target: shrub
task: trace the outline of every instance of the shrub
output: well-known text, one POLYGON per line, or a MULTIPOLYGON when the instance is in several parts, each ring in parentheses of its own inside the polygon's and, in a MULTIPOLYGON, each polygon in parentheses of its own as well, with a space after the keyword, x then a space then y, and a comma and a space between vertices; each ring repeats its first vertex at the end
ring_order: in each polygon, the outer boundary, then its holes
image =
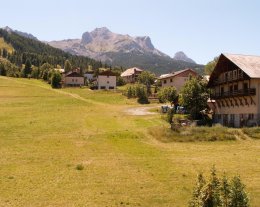
POLYGON ((192 198, 189 203, 189 207, 249 207, 249 200, 247 194, 244 189, 245 185, 241 181, 239 176, 233 177, 230 182, 224 173, 222 179, 218 178, 215 167, 213 167, 211 171, 211 175, 208 183, 201 173, 198 175, 197 182, 193 191, 192 198))
POLYGON ((125 95, 129 98, 138 98, 138 102, 142 104, 146 104, 149 103, 148 98, 147 92, 146 91, 146 87, 144 85, 138 84, 137 85, 133 85, 128 87, 127 88, 125 95))
POLYGON ((78 164, 76 167, 77 170, 83 170, 84 168, 85 167, 81 164, 78 164))
POLYGON ((169 108, 167 114, 167 122, 170 124, 174 123, 173 122, 172 118, 173 119, 174 112, 174 108, 169 108))
POLYGON ((60 88, 61 86, 61 76, 59 72, 53 72, 52 75, 51 80, 51 84, 52 88, 60 88))
POLYGON ((168 101, 169 102, 173 102, 177 100, 178 94, 177 96, 177 91, 175 87, 165 87, 161 89, 158 93, 158 98, 160 103, 164 103, 168 101))

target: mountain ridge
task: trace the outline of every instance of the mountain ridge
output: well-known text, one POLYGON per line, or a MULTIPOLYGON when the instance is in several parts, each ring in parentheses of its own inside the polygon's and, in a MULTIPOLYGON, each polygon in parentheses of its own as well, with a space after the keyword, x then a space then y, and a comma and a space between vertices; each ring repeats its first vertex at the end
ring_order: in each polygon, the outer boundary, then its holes
POLYGON ((149 36, 133 36, 113 33, 109 29, 105 27, 100 27, 102 28, 97 28, 90 32, 83 32, 81 39, 70 39, 58 41, 51 41, 47 43, 54 47, 58 48, 75 55, 79 55, 91 57, 91 58, 105 62, 114 66, 132 67, 137 66, 141 67, 159 74, 164 72, 168 72, 175 71, 179 69, 183 69, 189 67, 194 69, 199 68, 200 71, 203 66, 198 64, 190 58, 183 52, 176 53, 175 58, 172 58, 168 55, 155 48, 149 36))

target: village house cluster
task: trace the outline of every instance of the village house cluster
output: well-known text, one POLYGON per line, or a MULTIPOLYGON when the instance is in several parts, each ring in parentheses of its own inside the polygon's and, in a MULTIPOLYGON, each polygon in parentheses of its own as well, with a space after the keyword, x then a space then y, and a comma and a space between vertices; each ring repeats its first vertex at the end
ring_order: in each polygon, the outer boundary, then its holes
MULTIPOLYGON (((259 125, 260 115, 260 57, 258 56, 226 54, 221 54, 215 67, 210 77, 208 77, 208 86, 211 90, 210 100, 208 100, 208 104, 213 114, 213 122, 226 126, 232 127, 253 126, 259 125)), ((62 74, 62 84, 65 86, 81 86, 86 85, 87 82, 94 84, 96 89, 112 90, 117 88, 117 75, 110 70, 102 71, 95 77, 93 71, 89 71, 81 75, 78 69, 65 73, 63 69, 59 69, 62 74)), ((186 69, 167 74, 162 74, 157 78, 161 83, 161 87, 175 87, 179 93, 180 90, 189 79, 191 77, 198 77, 197 72, 188 68, 186 69)), ((135 67, 127 69, 120 74, 125 83, 132 84, 137 82, 139 76, 145 70, 135 67)))

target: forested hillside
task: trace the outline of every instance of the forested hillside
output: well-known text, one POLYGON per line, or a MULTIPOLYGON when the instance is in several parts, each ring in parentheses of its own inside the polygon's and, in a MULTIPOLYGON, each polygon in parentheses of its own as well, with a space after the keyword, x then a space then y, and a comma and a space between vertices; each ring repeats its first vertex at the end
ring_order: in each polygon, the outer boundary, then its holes
POLYGON ((4 47, 0 47, 0 56, 7 59, 16 66, 21 68, 28 60, 32 66, 38 67, 42 66, 45 62, 55 67, 59 66, 64 67, 65 60, 69 60, 73 68, 74 67, 80 67, 81 69, 85 69, 90 66, 95 69, 102 67, 102 63, 100 61, 96 61, 90 58, 81 56, 72 55, 61 50, 50 46, 37 40, 27 38, 19 35, 13 32, 8 32, 0 28, 0 37, 4 40, 5 44, 10 45, 15 49, 11 52, 4 47))

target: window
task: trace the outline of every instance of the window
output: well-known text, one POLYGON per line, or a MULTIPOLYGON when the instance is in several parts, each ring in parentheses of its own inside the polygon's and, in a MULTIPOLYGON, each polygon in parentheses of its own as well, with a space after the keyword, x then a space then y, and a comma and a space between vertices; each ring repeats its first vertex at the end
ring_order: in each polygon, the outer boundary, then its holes
POLYGON ((234 91, 237 91, 238 89, 238 85, 236 83, 234 86, 234 91))
POLYGON ((110 86, 109 89, 114 89, 114 87, 112 86, 110 86))
POLYGON ((244 83, 243 86, 244 90, 247 90, 248 88, 248 83, 244 83))
POLYGON ((248 118, 249 120, 253 120, 254 118, 254 114, 248 114, 248 118))
POLYGON ((77 79, 75 79, 75 82, 77 82, 77 79))
POLYGON ((237 79, 237 70, 234 70, 233 73, 233 79, 237 79))
POLYGON ((163 83, 166 84, 167 82, 167 80, 164 80, 163 83))
POLYGON ((221 87, 221 95, 225 94, 224 93, 224 87, 221 87))
POLYGON ((233 90, 233 85, 230 85, 229 88, 230 93, 232 94, 233 90))
POLYGON ((172 79, 170 79, 170 82, 172 82, 172 79))
POLYGON ((228 72, 226 72, 225 75, 225 81, 229 80, 228 79, 228 72))
POLYGON ((109 84, 109 81, 107 81, 107 84, 109 84))
POLYGON ((231 80, 232 80, 233 75, 232 71, 229 71, 228 74, 228 79, 231 80))
POLYGON ((106 87, 104 86, 99 87, 102 89, 106 89, 106 87))
POLYGON ((221 120, 222 116, 221 118, 221 114, 218 114, 217 117, 218 120, 221 120))
POLYGON ((72 79, 72 82, 74 82, 74 79, 72 79))

